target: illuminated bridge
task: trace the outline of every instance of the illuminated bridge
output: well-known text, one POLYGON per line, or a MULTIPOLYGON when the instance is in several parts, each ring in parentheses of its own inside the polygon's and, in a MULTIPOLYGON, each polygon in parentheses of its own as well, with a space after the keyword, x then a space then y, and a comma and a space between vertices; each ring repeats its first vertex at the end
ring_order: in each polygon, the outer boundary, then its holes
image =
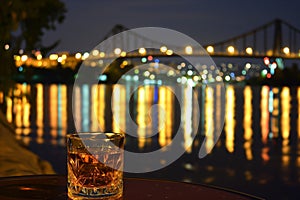
MULTIPOLYGON (((58 66, 74 68, 80 63, 88 58, 91 60, 99 60, 100 65, 107 60, 121 57, 130 59, 131 58, 141 58, 170 57, 178 55, 178 54, 186 56, 199 56, 208 54, 213 57, 229 57, 252 58, 261 58, 268 57, 288 59, 300 59, 300 30, 286 22, 278 19, 251 30, 247 32, 225 40, 220 42, 205 45, 204 49, 200 50, 193 46, 188 44, 185 46, 177 46, 165 44, 153 40, 129 31, 124 35, 115 40, 102 50, 94 50, 90 52, 80 52, 71 54, 67 52, 52 54, 47 57, 43 57, 38 50, 32 58, 26 55, 15 55, 16 66, 30 66, 46 68, 54 68, 58 66), (126 52, 122 49, 126 46, 132 45, 140 47, 133 52, 126 52), (160 45, 160 49, 149 49, 145 48, 151 44, 160 45)), ((104 40, 118 33, 128 30, 127 28, 121 25, 116 25, 104 38, 104 40)), ((92 67, 99 65, 99 63, 94 64, 91 62, 92 67)))

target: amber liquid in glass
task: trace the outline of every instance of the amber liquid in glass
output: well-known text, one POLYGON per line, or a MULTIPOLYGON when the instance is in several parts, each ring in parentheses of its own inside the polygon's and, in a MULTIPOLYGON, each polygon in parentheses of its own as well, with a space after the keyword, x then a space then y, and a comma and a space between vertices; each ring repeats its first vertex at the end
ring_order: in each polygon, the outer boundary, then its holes
POLYGON ((74 199, 76 195, 80 200, 80 197, 97 198, 101 197, 106 198, 118 197, 122 196, 123 180, 122 182, 123 175, 122 171, 123 163, 122 154, 120 150, 102 149, 97 148, 97 151, 83 152, 85 151, 71 152, 68 153, 68 181, 69 195, 74 197, 74 199))

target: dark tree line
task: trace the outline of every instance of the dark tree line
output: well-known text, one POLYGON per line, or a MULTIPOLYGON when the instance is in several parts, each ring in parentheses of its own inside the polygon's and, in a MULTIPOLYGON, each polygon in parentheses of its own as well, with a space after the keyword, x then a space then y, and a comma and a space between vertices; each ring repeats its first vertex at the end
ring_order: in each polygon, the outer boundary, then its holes
POLYGON ((55 30, 57 24, 62 23, 65 17, 66 9, 64 3, 59 0, 0 0, 0 90, 5 91, 12 85, 12 78, 16 69, 14 63, 13 55, 20 53, 18 52, 22 48, 25 54, 30 54, 34 50, 39 50, 43 54, 45 54, 59 43, 59 40, 49 46, 45 46, 41 43, 45 30, 55 30))

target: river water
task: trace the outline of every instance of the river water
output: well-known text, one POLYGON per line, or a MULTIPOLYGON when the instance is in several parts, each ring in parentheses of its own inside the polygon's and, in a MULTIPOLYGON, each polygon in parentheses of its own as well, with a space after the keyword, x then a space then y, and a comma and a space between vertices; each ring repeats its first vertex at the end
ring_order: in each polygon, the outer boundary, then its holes
MULTIPOLYGON (((185 152, 181 157, 167 167, 157 171, 142 174, 126 173, 127 177, 138 177, 155 178, 206 184, 231 189, 269 199, 299 199, 300 179, 300 87, 275 87, 265 86, 225 85, 225 92, 223 97, 221 87, 197 86, 192 89, 183 87, 180 91, 180 97, 176 96, 171 87, 147 85, 139 87, 132 91, 133 85, 84 85, 74 88, 73 109, 72 104, 73 85, 60 84, 17 84, 15 89, 7 100, 7 120, 16 125, 16 137, 24 142, 29 148, 43 159, 48 160, 59 174, 66 174, 66 156, 65 135, 75 131, 74 115, 76 119, 76 129, 84 131, 107 131, 124 132, 133 131, 138 138, 129 135, 126 142, 126 149, 137 152, 148 152, 162 147, 172 142, 176 130, 182 134, 181 142, 185 152), (208 155, 200 160, 199 155, 201 144, 208 155), (130 127, 132 121, 139 125, 134 128, 130 127), (202 144, 204 138, 206 138, 206 143, 202 144), (152 107, 158 103, 159 107, 152 107), (160 133, 155 134, 158 128, 160 133)), ((0 103, 5 99, 0 98, 0 103)))

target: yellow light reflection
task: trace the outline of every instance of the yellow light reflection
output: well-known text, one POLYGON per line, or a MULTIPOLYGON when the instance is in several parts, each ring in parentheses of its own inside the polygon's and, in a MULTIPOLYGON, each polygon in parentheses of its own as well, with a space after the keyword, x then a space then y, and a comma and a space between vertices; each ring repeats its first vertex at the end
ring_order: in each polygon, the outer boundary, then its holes
POLYGON ((29 128, 30 126, 30 105, 25 96, 23 96, 22 99, 23 116, 23 124, 24 128, 29 128))
POLYGON ((27 99, 26 94, 30 94, 31 87, 29 86, 31 85, 23 84, 22 85, 22 107, 21 105, 22 113, 23 128, 23 133, 24 135, 28 135, 30 132, 30 105, 27 99))
POLYGON ((12 119, 13 121, 12 117, 13 103, 12 99, 10 97, 6 97, 6 102, 7 106, 6 113, 6 117, 8 122, 12 123, 12 119))
POLYGON ((105 107, 106 109, 105 102, 106 87, 107 89, 106 85, 102 84, 100 84, 96 87, 98 88, 97 99, 98 97, 97 104, 95 104, 95 112, 97 112, 96 114, 99 127, 101 131, 105 131, 105 107))
POLYGON ((50 128, 51 128, 50 133, 52 137, 52 139, 56 139, 58 134, 57 132, 58 126, 57 120, 58 118, 58 104, 57 100, 58 96, 58 88, 56 84, 51 84, 49 90, 50 93, 49 98, 50 103, 49 108, 50 128))
POLYGON ((22 117, 22 103, 21 99, 15 98, 14 98, 13 102, 14 106, 13 104, 13 109, 15 113, 15 124, 17 128, 21 128, 23 124, 21 123, 23 122, 22 117))
POLYGON ((252 90, 250 86, 246 86, 244 90, 244 117, 243 121, 244 129, 244 137, 245 141, 244 146, 246 158, 247 160, 251 160, 253 159, 252 148, 251 149, 252 143, 252 138, 253 134, 252 125, 252 90))
POLYGON ((234 151, 234 143, 235 135, 234 137, 235 131, 234 133, 235 125, 235 111, 234 113, 235 105, 235 94, 234 87, 231 85, 227 87, 226 92, 226 96, 225 115, 225 129, 226 141, 225 139, 226 146, 226 150, 227 148, 228 152, 233 153, 234 151))
POLYGON ((251 140, 252 138, 253 133, 252 126, 252 90, 250 86, 246 86, 244 90, 244 117, 243 121, 244 129, 244 139, 247 140, 251 140))
POLYGON ((207 153, 211 153, 210 152, 214 143, 213 141, 214 139, 214 89, 211 87, 207 86, 205 89, 205 120, 204 125, 206 140, 205 144, 205 148, 207 153))
POLYGON ((274 98, 273 99, 273 109, 271 123, 271 130, 273 134, 273 138, 278 138, 279 134, 279 106, 280 108, 278 94, 279 93, 279 89, 275 87, 275 88, 272 89, 274 98))
POLYGON ((43 135, 44 133, 42 128, 37 128, 36 134, 37 134, 36 142, 39 144, 43 144, 44 142, 43 135))
MULTIPOLYGON (((151 116, 153 114, 151 108, 153 103, 154 89, 154 87, 150 85, 146 85, 146 86, 139 87, 137 91, 138 92, 137 113, 136 119, 138 126, 137 134, 138 134, 139 145, 138 145, 141 150, 145 146, 145 142, 151 144, 152 139, 150 137, 146 138, 151 135, 152 135, 153 129, 153 124, 151 116)), ((156 116, 152 119, 155 120, 156 116)), ((156 134, 158 133, 153 133, 156 134)))
POLYGON ((113 89, 114 90, 112 98, 112 102, 113 120, 113 124, 112 126, 113 132, 121 133, 125 133, 126 131, 126 89, 124 85, 115 85, 113 89))
POLYGON ((37 91, 36 100, 36 108, 37 112, 36 113, 36 124, 39 131, 37 132, 42 135, 42 134, 39 129, 43 129, 44 125, 43 123, 44 115, 44 101, 43 103, 44 98, 43 97, 44 89, 42 84, 37 84, 36 87, 37 91))
POLYGON ((287 167, 289 166, 290 158, 290 150, 289 141, 286 139, 284 139, 282 143, 282 166, 287 167))
POLYGON ((261 127, 262 141, 265 145, 267 143, 269 132, 269 96, 269 90, 270 90, 269 86, 262 86, 261 93, 261 100, 260 104, 261 114, 261 127))
POLYGON ((245 140, 244 146, 246 158, 248 160, 252 160, 253 159, 253 155, 251 145, 252 147, 252 141, 247 140, 246 142, 245 140))
POLYGON ((79 130, 81 130, 81 97, 80 88, 79 86, 75 86, 74 91, 74 109, 73 107, 74 116, 76 116, 76 121, 74 121, 76 124, 76 128, 79 130))
POLYGON ((137 132, 138 136, 138 145, 139 149, 143 149, 145 145, 146 139, 146 133, 147 117, 146 102, 146 97, 145 87, 139 87, 137 93, 138 91, 137 114, 137 122, 138 128, 137 132))
MULTIPOLYGON (((221 133, 223 128, 223 124, 221 122, 223 121, 222 116, 223 118, 222 113, 222 87, 219 83, 216 87, 216 96, 215 101, 216 107, 215 105, 216 110, 214 111, 215 115, 215 123, 216 131, 214 132, 218 133, 221 133)), ((219 145, 222 143, 217 143, 217 145, 219 145)))
POLYGON ((185 121, 183 121, 184 125, 184 148, 185 148, 187 153, 191 153, 192 149, 193 138, 192 135, 192 117, 193 99, 193 89, 190 87, 186 87, 183 92, 184 92, 183 118, 181 118, 185 121))
POLYGON ((91 124, 90 128, 92 132, 94 132, 98 131, 98 109, 97 109, 99 104, 98 99, 98 84, 94 84, 91 89, 91 120, 91 124))
POLYGON ((173 96, 171 90, 167 88, 169 87, 163 86, 162 85, 159 89, 159 94, 158 105, 160 106, 158 116, 158 122, 160 129, 158 140, 159 143, 161 147, 168 145, 171 141, 172 128, 173 124, 172 115, 173 117, 173 109, 172 111, 173 105, 173 96))
POLYGON ((159 95, 158 104, 160 107, 158 117, 158 121, 159 127, 163 127, 160 132, 159 135, 158 141, 159 141, 160 146, 164 146, 167 144, 166 137, 166 123, 165 121, 167 120, 166 115, 166 111, 165 113, 166 107, 166 95, 167 87, 163 86, 162 85, 159 89, 159 95))
POLYGON ((291 102, 290 89, 287 87, 283 87, 282 90, 280 97, 281 97, 281 106, 282 110, 281 117, 281 128, 282 136, 284 140, 289 138, 290 132, 290 100, 291 102))

